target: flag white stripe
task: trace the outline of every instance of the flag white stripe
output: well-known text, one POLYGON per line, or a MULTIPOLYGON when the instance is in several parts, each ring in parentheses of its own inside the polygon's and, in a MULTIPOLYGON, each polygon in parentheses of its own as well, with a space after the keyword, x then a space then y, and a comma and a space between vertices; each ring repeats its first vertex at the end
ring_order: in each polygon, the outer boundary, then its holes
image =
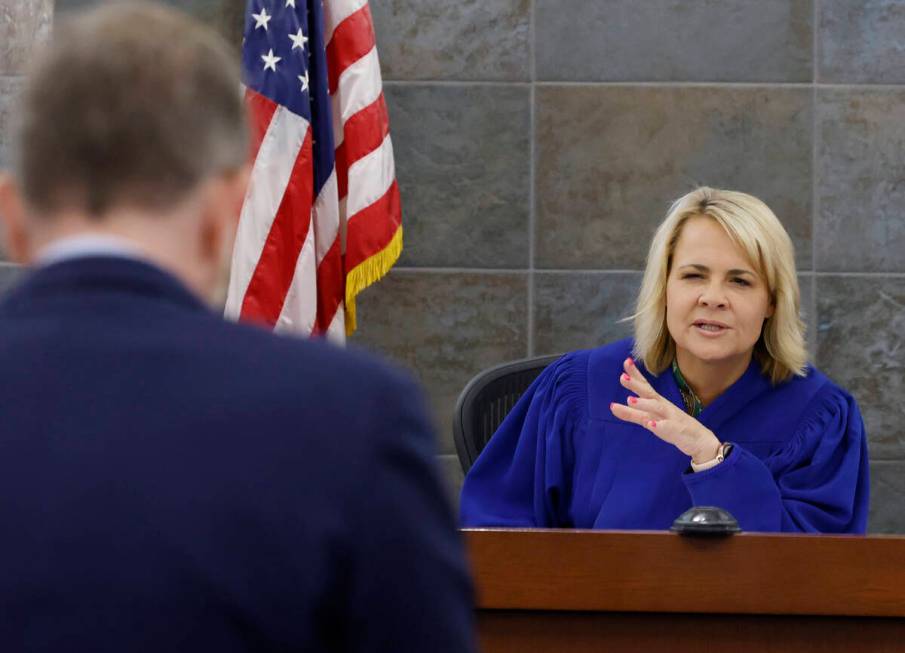
MULTIPOLYGON (((341 101, 337 95, 330 95, 331 105, 331 115, 334 139, 334 148, 338 148, 344 140, 344 126, 341 113, 341 101)), ((337 87, 337 94, 340 89, 337 87)))
POLYGON ((330 0, 324 3, 324 8, 325 12, 324 19, 324 43, 329 44, 336 27, 352 14, 358 11, 367 4, 367 0, 330 0))
POLYGON ((280 106, 276 109, 263 139, 253 166, 238 226, 232 260, 231 277, 225 310, 226 317, 238 319, 244 298, 290 178, 309 126, 306 120, 280 106))
POLYGON ((384 195, 393 183, 395 176, 394 159, 391 139, 388 133, 379 147, 357 161, 349 168, 348 179, 348 192, 346 200, 346 214, 350 220, 360 211, 374 203, 384 195))
POLYGON ((340 77, 336 94, 333 101, 339 103, 339 110, 334 110, 334 114, 338 113, 343 123, 360 110, 374 103, 379 97, 382 91, 382 81, 376 47, 346 68, 340 77))
POLYGON ((274 327, 274 331, 281 332, 310 334, 314 330, 317 308, 317 292, 314 238, 314 229, 309 228, 304 242, 296 263, 293 278, 287 293, 280 315, 274 327))
POLYGON ((346 340, 345 333, 345 315, 343 306, 340 305, 331 323, 326 332, 327 339, 336 344, 344 344, 346 340))
POLYGON ((344 124, 349 118, 362 109, 374 103, 379 97, 382 91, 382 82, 376 46, 351 65, 341 74, 336 92, 331 98, 331 105, 334 133, 334 145, 337 149, 344 140, 344 124))
POLYGON ((315 202, 314 209, 314 218, 312 222, 315 230, 315 240, 316 262, 320 264, 335 241, 339 231, 339 217, 338 192, 335 165, 330 176, 322 188, 315 202))

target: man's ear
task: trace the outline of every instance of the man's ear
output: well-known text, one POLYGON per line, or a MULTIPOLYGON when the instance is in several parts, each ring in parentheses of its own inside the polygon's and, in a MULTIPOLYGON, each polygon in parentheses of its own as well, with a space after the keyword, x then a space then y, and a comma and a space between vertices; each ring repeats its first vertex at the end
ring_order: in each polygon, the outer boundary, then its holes
POLYGON ((31 256, 28 237, 26 209, 18 184, 12 176, 4 173, 0 173, 0 223, 2 223, 2 240, 3 248, 14 262, 21 264, 29 264, 31 256))
POLYGON ((249 166, 245 165, 237 169, 227 172, 206 182, 201 194, 202 209, 201 214, 201 227, 203 256, 219 259, 227 242, 230 249, 235 236, 248 182, 250 171, 249 166))
POLYGON ((229 193, 230 206, 228 208, 228 215, 231 217, 233 229, 237 228, 239 219, 249 183, 251 171, 251 164, 247 163, 228 175, 229 193))

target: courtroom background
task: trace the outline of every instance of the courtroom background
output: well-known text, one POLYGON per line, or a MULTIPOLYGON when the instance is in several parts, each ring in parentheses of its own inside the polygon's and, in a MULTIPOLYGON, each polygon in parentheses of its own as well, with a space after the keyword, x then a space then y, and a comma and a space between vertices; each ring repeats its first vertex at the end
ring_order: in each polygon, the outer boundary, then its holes
MULTIPOLYGON (((441 441, 441 458, 454 498, 462 478, 451 436, 451 413, 457 393, 476 372, 503 361, 591 346, 629 334, 619 320, 630 312, 650 236, 672 199, 700 184, 743 190, 765 199, 778 215, 795 241, 810 347, 817 365, 854 394, 862 407, 870 439, 872 486, 870 532, 905 532, 905 47, 905 0, 371 0, 403 200, 405 249, 392 274, 360 295, 360 329, 352 342, 384 354, 412 370, 428 388, 441 441)), ((53 16, 99 0, 0 0, 0 166, 9 158, 9 110, 35 43, 52 37, 53 16)), ((239 48, 244 0, 169 0, 215 26, 239 48)), ((0 287, 18 274, 14 266, 0 262, 0 287)))

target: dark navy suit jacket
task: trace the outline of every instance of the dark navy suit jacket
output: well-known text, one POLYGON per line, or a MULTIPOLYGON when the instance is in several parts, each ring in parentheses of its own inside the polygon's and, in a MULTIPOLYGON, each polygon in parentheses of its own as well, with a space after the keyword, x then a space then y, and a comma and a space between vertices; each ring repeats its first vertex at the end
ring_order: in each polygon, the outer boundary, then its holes
POLYGON ((227 323, 207 309, 171 276, 142 262, 97 256, 61 262, 33 272, 0 304, 0 651, 38 651, 462 651, 471 649, 471 590, 453 520, 432 462, 434 450, 418 389, 403 376, 361 354, 341 351, 321 343, 278 337, 259 329, 227 323))

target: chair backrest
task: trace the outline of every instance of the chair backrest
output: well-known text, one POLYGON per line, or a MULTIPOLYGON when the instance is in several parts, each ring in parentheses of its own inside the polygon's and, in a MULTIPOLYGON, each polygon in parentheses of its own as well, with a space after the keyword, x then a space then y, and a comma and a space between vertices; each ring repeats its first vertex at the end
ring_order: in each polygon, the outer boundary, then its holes
POLYGON ((454 438, 459 460, 464 472, 468 471, 493 434, 524 392, 548 365, 560 358, 562 354, 556 354, 510 362, 483 371, 469 381, 458 398, 453 419, 454 438))

